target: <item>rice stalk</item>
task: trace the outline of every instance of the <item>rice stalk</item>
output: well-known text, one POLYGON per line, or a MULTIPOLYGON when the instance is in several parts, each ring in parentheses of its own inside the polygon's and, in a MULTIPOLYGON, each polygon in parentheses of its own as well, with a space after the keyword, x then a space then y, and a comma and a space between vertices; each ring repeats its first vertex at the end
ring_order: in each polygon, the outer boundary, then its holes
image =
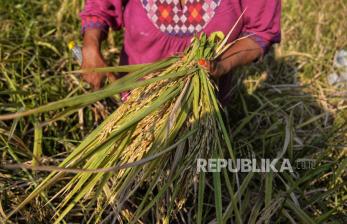
MULTIPOLYGON (((77 204, 88 204, 87 208, 92 206, 103 193, 109 192, 102 205, 99 214, 95 214, 95 219, 99 220, 109 205, 114 208, 114 218, 122 214, 124 204, 136 195, 136 188, 147 186, 148 191, 135 211, 130 222, 134 223, 141 218, 155 205, 160 205, 163 220, 168 223, 172 214, 173 207, 182 207, 190 193, 192 185, 191 179, 199 179, 194 166, 198 158, 222 157, 224 147, 228 147, 229 155, 234 158, 228 133, 223 121, 215 93, 216 88, 207 71, 198 62, 202 60, 209 60, 217 56, 216 50, 226 43, 220 35, 213 35, 209 38, 203 34, 199 37, 195 37, 191 47, 185 52, 184 56, 168 59, 152 65, 138 66, 138 70, 100 91, 82 96, 72 97, 31 110, 10 115, 1 115, 0 119, 11 119, 63 108, 77 108, 126 90, 131 90, 130 98, 113 113, 76 148, 59 166, 60 168, 52 172, 8 217, 12 215, 33 199, 41 192, 61 178, 65 176, 69 168, 79 168, 86 171, 135 163, 150 157, 157 158, 140 165, 121 169, 113 172, 78 172, 71 179, 51 200, 59 197, 63 199, 56 208, 55 223, 59 223, 77 204), (186 139, 167 153, 160 153, 181 140, 186 139), (153 189, 157 189, 158 193, 152 196, 153 189), (194 134, 184 137, 193 130, 194 134), (178 186, 177 182, 186 183, 178 186)), ((217 222, 222 223, 223 212, 220 173, 213 173, 217 222)), ((203 212, 203 195, 199 192, 199 221, 203 212)), ((128 67, 119 67, 123 72, 128 67)), ((137 68, 132 66, 129 71, 137 68)))

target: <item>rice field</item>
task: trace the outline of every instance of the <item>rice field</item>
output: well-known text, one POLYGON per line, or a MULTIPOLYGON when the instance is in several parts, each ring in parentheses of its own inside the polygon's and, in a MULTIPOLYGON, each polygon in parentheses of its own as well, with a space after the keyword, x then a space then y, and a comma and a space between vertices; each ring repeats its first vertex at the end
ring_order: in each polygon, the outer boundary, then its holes
MULTIPOLYGON (((344 18, 347 13, 347 0, 307 0, 303 2, 283 0, 282 44, 274 47, 263 61, 234 72, 235 84, 231 93, 232 101, 222 108, 213 103, 213 84, 204 75, 190 76, 183 65, 186 61, 177 58, 148 67, 108 68, 114 71, 125 69, 134 71, 124 83, 111 85, 99 94, 84 101, 73 100, 80 96, 93 96, 88 85, 81 81, 78 73, 79 67, 68 48, 68 42, 81 40, 78 14, 83 4, 83 0, 40 1, 0 0, 0 115, 26 111, 56 101, 63 102, 59 108, 12 119, 0 121, 0 223, 116 223, 347 223, 347 188, 346 184, 347 152, 347 84, 329 85, 327 75, 337 71, 332 62, 336 51, 347 48, 347 22, 344 18), (196 158, 276 158, 280 156, 289 159, 295 167, 295 173, 231 173, 224 170, 220 173, 196 173, 196 158), (153 91, 146 92, 146 85, 140 82, 127 103, 120 105, 116 92, 135 77, 148 75, 152 77, 144 80, 153 91), (110 172, 83 172, 83 169, 97 169, 101 167, 113 167, 114 164, 130 165, 124 168, 115 166, 110 172), (309 159, 311 167, 300 167, 296 160, 309 159), (60 172, 55 168, 72 163, 70 172, 60 172), (8 169, 8 164, 23 164, 15 169, 8 169), (36 165, 52 169, 31 170, 36 165), (170 64, 175 64, 174 73, 170 72, 170 64), (162 78, 166 76, 177 81, 169 81, 162 78)), ((102 49, 110 66, 117 66, 122 42, 122 33, 111 33, 102 49)), ((189 71, 201 71, 194 65, 189 71)))

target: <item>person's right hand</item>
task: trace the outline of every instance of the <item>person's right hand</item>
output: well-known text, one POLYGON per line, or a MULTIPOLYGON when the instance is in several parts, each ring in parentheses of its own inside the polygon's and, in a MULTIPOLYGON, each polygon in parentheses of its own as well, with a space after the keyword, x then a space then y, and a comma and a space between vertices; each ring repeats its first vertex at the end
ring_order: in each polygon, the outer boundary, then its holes
MULTIPOLYGON (((85 32, 84 37, 84 44, 82 50, 82 66, 81 64, 82 69, 89 69, 106 67, 107 66, 104 60, 100 51, 100 46, 102 39, 102 35, 101 30, 95 29, 90 29, 85 32)), ((111 73, 104 74, 100 73, 92 72, 86 72, 82 74, 82 78, 92 86, 93 90, 99 90, 103 82, 106 78, 112 82, 116 80, 115 76, 111 73)))

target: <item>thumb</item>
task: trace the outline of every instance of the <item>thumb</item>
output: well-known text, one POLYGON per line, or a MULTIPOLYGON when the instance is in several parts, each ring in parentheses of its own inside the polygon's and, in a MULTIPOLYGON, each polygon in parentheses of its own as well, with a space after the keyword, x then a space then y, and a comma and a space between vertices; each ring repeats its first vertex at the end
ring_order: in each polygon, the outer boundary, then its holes
POLYGON ((117 80, 117 79, 114 74, 110 73, 107 73, 107 78, 111 83, 117 80))
POLYGON ((101 81, 97 81, 93 83, 92 82, 93 91, 96 91, 100 89, 101 85, 101 81))

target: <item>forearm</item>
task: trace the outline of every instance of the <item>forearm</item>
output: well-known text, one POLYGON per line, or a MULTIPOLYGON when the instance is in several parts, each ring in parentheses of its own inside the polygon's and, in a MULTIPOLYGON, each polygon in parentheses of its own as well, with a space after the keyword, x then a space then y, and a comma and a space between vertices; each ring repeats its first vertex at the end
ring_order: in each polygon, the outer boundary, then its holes
POLYGON ((91 51, 95 51, 100 52, 101 44, 104 38, 103 31, 99 29, 89 29, 85 31, 83 39, 83 50, 86 51, 90 52, 91 51))
MULTIPOLYGON (((99 29, 89 29, 85 31, 83 41, 82 55, 83 59, 82 66, 83 69, 98 68, 107 66, 102 55, 100 50, 102 41, 103 41, 104 35, 103 31, 99 29)), ((106 78, 114 82, 115 78, 112 73, 102 74, 104 73, 86 72, 82 74, 83 79, 92 85, 93 89, 95 90, 99 89, 102 85, 102 81, 106 78)))

